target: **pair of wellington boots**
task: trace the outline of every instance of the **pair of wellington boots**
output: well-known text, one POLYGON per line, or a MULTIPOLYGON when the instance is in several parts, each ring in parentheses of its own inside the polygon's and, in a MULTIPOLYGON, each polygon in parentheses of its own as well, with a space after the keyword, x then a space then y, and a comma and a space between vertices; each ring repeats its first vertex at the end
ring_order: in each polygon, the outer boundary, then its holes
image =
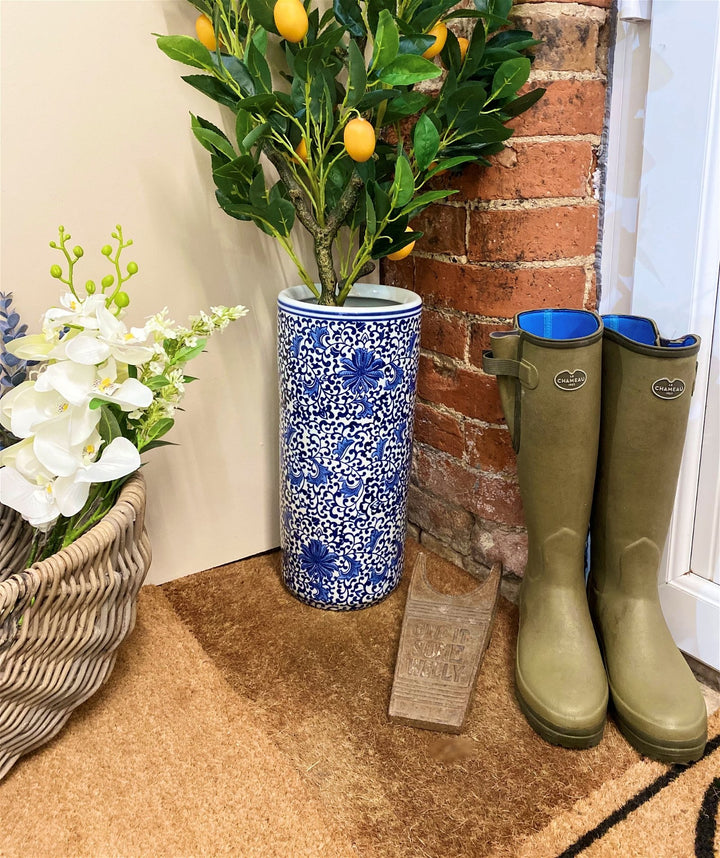
POLYGON ((694 334, 672 341, 662 339, 653 320, 632 316, 601 316, 583 310, 545 309, 519 313, 514 330, 492 334, 492 350, 484 354, 484 369, 497 377, 502 404, 516 453, 520 488, 528 534, 528 562, 520 592, 520 619, 516 659, 516 691, 520 707, 534 730, 549 742, 571 748, 592 747, 602 739, 608 704, 608 689, 617 724, 630 743, 644 755, 667 762, 689 762, 702 756, 707 736, 706 710, 699 686, 671 637, 660 608, 657 575, 674 502, 700 342, 694 334), (591 551, 590 573, 586 588, 585 550, 589 524, 591 551))

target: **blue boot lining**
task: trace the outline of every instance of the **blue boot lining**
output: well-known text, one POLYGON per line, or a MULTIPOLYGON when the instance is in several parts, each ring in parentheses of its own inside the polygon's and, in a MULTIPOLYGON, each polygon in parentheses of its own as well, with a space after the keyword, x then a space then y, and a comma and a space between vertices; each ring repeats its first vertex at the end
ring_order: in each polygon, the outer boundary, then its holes
POLYGON ((673 340, 667 340, 660 337, 654 324, 650 319, 638 316, 624 315, 604 315, 603 321, 606 328, 613 330, 633 341, 641 344, 671 347, 679 347, 692 346, 698 341, 694 335, 689 335, 673 340))
POLYGON ((539 337, 558 340, 576 339, 588 336, 596 332, 600 326, 596 317, 588 311, 559 309, 544 309, 524 312, 518 315, 518 325, 520 329, 539 337))

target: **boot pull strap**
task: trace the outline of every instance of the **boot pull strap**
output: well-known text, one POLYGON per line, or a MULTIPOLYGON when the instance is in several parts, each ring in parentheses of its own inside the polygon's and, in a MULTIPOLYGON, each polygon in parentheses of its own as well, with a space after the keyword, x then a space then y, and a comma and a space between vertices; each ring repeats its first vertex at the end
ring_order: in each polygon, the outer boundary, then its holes
POLYGON ((531 364, 524 360, 520 361, 508 359, 495 358, 491 350, 485 350, 482 355, 483 371, 489 374, 501 376, 510 376, 518 378, 523 387, 530 389, 536 389, 539 379, 537 369, 531 364))

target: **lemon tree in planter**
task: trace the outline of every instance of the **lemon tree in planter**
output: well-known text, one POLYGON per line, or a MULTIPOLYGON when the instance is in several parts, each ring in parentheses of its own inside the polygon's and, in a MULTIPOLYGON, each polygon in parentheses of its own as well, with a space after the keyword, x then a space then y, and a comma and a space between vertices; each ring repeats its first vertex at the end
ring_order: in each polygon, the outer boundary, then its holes
POLYGON ((504 124, 531 106, 544 92, 539 88, 518 96, 529 75, 532 61, 522 52, 537 43, 530 32, 514 29, 507 18, 513 0, 476 0, 474 9, 454 9, 457 0, 337 0, 325 11, 297 0, 189 0, 201 14, 196 23, 197 39, 186 35, 159 36, 157 45, 171 58, 203 72, 182 79, 235 114, 234 140, 208 120, 192 115, 193 133, 210 154, 218 204, 234 218, 251 221, 278 241, 294 261, 301 278, 321 305, 343 305, 355 281, 373 271, 375 259, 407 255, 421 234, 409 228, 409 221, 431 203, 455 192, 432 187, 432 177, 471 162, 487 163, 488 156, 501 150, 511 132, 504 124), (317 274, 311 272, 295 251, 291 231, 297 219, 312 237, 317 274), (445 22, 462 18, 471 20, 471 38, 457 37, 445 22), (273 69, 266 58, 272 42, 278 42, 278 67, 273 69))
POLYGON ((422 300, 409 290, 355 283, 383 257, 396 259, 408 254, 421 234, 409 225, 422 208, 454 191, 433 186, 432 177, 471 162, 485 162, 511 134, 504 124, 540 98, 541 89, 517 96, 530 74, 531 61, 522 52, 536 43, 529 32, 514 30, 508 20, 511 0, 476 0, 475 9, 453 10, 454 0, 337 0, 325 12, 296 0, 190 0, 199 12, 196 36, 160 36, 158 46, 172 58, 202 71, 184 76, 185 81, 232 111, 236 122, 230 135, 205 119, 192 116, 192 131, 210 154, 218 204, 231 216, 252 222, 279 241, 293 259, 303 283, 278 295, 278 355, 280 386, 280 512, 283 580, 293 595, 317 607, 346 610, 372 605, 393 591, 402 573, 422 300), (310 269, 292 244, 296 219, 312 237, 316 271, 310 269), (457 18, 470 18, 469 38, 456 37, 445 22, 457 18))

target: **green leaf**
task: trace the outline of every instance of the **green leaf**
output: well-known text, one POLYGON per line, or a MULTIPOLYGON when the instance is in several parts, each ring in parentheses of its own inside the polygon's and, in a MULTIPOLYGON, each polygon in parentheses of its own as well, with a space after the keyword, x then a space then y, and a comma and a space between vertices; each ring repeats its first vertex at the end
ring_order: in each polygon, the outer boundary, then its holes
POLYGON ((368 182, 367 188, 370 193, 373 200, 377 220, 381 222, 389 215, 392 206, 390 198, 386 190, 379 185, 374 181, 368 182))
POLYGON ((427 114, 422 114, 416 124, 413 131, 413 147, 415 158, 417 165, 420 170, 426 170, 435 157, 438 151, 440 143, 440 136, 438 131, 434 124, 427 114))
POLYGON ((369 24, 372 32, 376 32, 378 24, 380 13, 384 9, 391 13, 391 15, 396 16, 397 10, 396 0, 367 0, 366 8, 369 24))
POLYGON ((241 141, 250 133, 255 126, 255 120, 251 114, 242 109, 238 109, 236 117, 235 130, 237 143, 240 145, 241 141))
POLYGON ((365 198, 365 225, 366 233, 372 236, 377 232, 377 221, 375 209, 372 199, 366 189, 365 198))
POLYGON ((509 118, 517 116, 531 107, 542 97, 546 90, 542 87, 538 87, 503 105, 501 110, 503 114, 509 118))
POLYGON ((246 153, 250 151, 256 143, 270 131, 271 126, 269 122, 267 122, 257 126, 245 136, 239 145, 241 150, 246 153))
POLYGON ((237 103, 237 109, 252 112, 258 112, 266 115, 274 108, 277 103, 277 99, 275 93, 261 93, 241 100, 237 103))
POLYGON ((278 34, 277 28, 275 24, 273 12, 275 0, 248 0, 247 5, 251 17, 262 26, 265 30, 278 34))
POLYGON ((357 43, 351 39, 348 48, 348 79, 346 101, 347 106, 354 107, 358 105, 365 94, 367 83, 367 77, 364 57, 357 43))
POLYGON ((166 417, 164 417, 152 424, 145 433, 148 443, 143 445, 143 450, 148 449, 148 445, 151 442, 155 441, 170 431, 174 425, 174 419, 166 417))
POLYGON ((251 180, 255 164, 254 159, 249 155, 242 155, 232 161, 223 163, 223 165, 213 170, 213 176, 216 180, 220 178, 240 186, 248 186, 251 180))
POLYGON ((352 37, 362 37, 366 36, 366 32, 360 7, 357 0, 334 0, 333 5, 335 16, 339 23, 342 24, 352 37))
POLYGON ((442 20, 447 21, 452 19, 465 18, 482 18, 487 22, 489 31, 491 32, 505 26, 510 26, 512 22, 504 18, 481 11, 464 9, 458 9, 444 15, 442 20))
POLYGON ((424 32, 428 31, 447 10, 457 5, 457 0, 432 0, 432 2, 424 2, 420 4, 417 11, 412 18, 412 26, 415 31, 424 32))
POLYGON ((392 89, 378 90, 373 90, 365 94, 361 100, 357 105, 357 110, 362 113, 375 107, 381 103, 400 94, 400 90, 392 89))
POLYGON ((242 203, 233 202, 222 190, 218 188, 215 193, 215 196, 219 206, 230 216, 241 221, 247 221, 252 220, 253 211, 251 207, 242 203))
POLYGON ((247 66, 240 60, 237 57, 223 54, 221 57, 221 63, 224 70, 248 97, 255 94, 255 84, 247 66))
POLYGON ((416 114, 425 108, 432 100, 430 96, 416 91, 411 91, 401 94, 391 100, 388 104, 383 121, 386 125, 403 118, 416 114))
POLYGON ((280 198, 272 201, 266 211, 266 218, 273 226, 281 236, 287 236, 290 232, 294 223, 295 215, 295 209, 292 203, 286 199, 280 198))
POLYGON ((431 177, 439 173, 470 162, 474 160, 472 157, 464 156, 456 156, 448 158, 439 161, 437 165, 428 172, 428 177, 431 177))
POLYGON ((392 85, 408 85, 439 77, 442 73, 441 69, 429 60, 413 54, 402 54, 397 56, 395 60, 383 69, 379 76, 383 82, 392 85))
POLYGON ((402 209, 401 214, 408 214, 424 207, 435 201, 446 198, 458 192, 452 189, 447 190, 435 190, 426 192, 414 198, 402 209))
POLYGON ((237 96, 230 87, 218 80, 214 77, 206 75, 189 75, 182 76, 182 80, 209 97, 215 101, 231 108, 235 109, 238 102, 237 96))
POLYGON ((156 375, 143 382, 150 390, 155 391, 163 388, 171 383, 169 379, 162 375, 156 375))
POLYGON ((456 74, 460 74, 461 69, 463 62, 457 37, 452 30, 448 28, 446 40, 445 44, 440 54, 443 65, 448 69, 452 68, 456 74))
POLYGON ((499 48, 510 47, 517 51, 523 50, 541 43, 540 41, 533 38, 533 34, 529 31, 517 30, 506 30, 496 34, 487 44, 487 48, 499 48))
POLYGON ((257 171, 254 176, 249 189, 249 197, 251 205, 259 209, 264 209, 267 205, 267 194, 263 169, 258 167, 257 171))
POLYGON ((531 68, 530 58, 525 57, 505 61, 498 69, 493 77, 492 90, 492 99, 498 99, 513 95, 521 88, 528 79, 531 68))
POLYGON ((195 116, 191 114, 191 125, 193 133, 203 147, 212 153, 218 152, 224 155, 230 160, 236 159, 237 155, 230 142, 221 130, 207 121, 195 116))
POLYGON ((268 41, 267 32, 264 27, 260 26, 253 33, 252 38, 252 42, 263 55, 266 55, 268 41))
POLYGON ((173 365, 177 365, 188 362, 202 353, 206 345, 206 339, 202 338, 197 341, 197 345, 193 347, 186 347, 179 349, 174 356, 172 362, 173 365))
POLYGON ((373 54, 369 70, 381 70, 389 66, 398 55, 399 47, 399 32, 394 19, 387 9, 381 9, 379 16, 378 25, 374 40, 373 54))
POLYGON ((413 196, 415 189, 414 176, 409 161, 405 155, 400 155, 397 159, 395 169, 395 175, 391 192, 391 198, 394 202, 394 207, 401 208, 405 206, 413 196))
POLYGON ((477 21, 474 26, 462 70, 462 78, 471 77, 481 64, 484 55, 486 35, 484 26, 482 21, 477 21))
POLYGON ((246 55, 247 67, 254 80, 256 92, 261 89, 268 93, 272 91, 272 78, 269 66, 265 58, 252 41, 247 47, 246 55))
POLYGON ((211 71, 214 66, 212 56, 208 49, 197 40, 188 36, 180 35, 173 36, 158 36, 157 41, 158 46, 169 58, 193 67, 211 71))
POLYGON ((422 55, 436 40, 434 36, 430 36, 423 34, 413 34, 400 37, 399 52, 403 54, 408 53, 422 55))
POLYGON ((161 440, 153 440, 142 447, 142 452, 146 452, 155 448, 167 446, 179 446, 176 442, 172 442, 161 440))
POLYGON ((99 434, 106 446, 113 440, 122 435, 119 423, 107 403, 103 403, 100 408, 100 418, 97 428, 99 434))
POLYGON ((487 95, 484 86, 478 82, 468 82, 460 85, 447 100, 445 114, 448 125, 463 131, 474 128, 480 117, 480 113, 487 99, 487 95))

